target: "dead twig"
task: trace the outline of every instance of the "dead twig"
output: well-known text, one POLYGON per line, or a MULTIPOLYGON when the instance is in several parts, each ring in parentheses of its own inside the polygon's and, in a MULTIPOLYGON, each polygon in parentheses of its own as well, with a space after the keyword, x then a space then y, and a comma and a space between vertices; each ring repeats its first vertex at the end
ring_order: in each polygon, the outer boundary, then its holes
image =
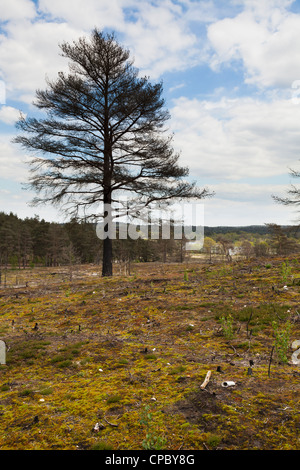
POLYGON ((240 356, 239 353, 238 354, 234 346, 228 343, 227 342, 228 347, 230 347, 234 352, 233 354, 229 354, 229 353, 226 355, 231 356, 238 356, 238 357, 240 356))
POLYGON ((270 377, 270 370, 272 359, 273 353, 275 346, 273 345, 270 356, 269 362, 268 373, 268 377, 270 377))
POLYGON ((107 424, 108 424, 114 427, 118 427, 118 424, 112 423, 107 420, 105 416, 103 417, 105 418, 103 418, 107 424))
POLYGON ((249 325, 253 315, 253 311, 251 311, 251 313, 246 325, 247 338, 251 338, 250 337, 252 333, 252 330, 250 330, 250 335, 249 332, 249 325))
POLYGON ((205 388, 207 385, 210 379, 211 373, 211 371, 208 371, 205 378, 204 382, 202 383, 200 387, 201 389, 205 389, 205 388))

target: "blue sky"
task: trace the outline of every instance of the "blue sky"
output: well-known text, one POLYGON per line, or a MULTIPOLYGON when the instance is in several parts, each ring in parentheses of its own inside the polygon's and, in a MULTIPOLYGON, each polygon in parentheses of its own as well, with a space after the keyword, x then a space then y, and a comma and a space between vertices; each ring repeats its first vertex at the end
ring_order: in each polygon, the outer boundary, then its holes
POLYGON ((38 214, 47 220, 60 220, 60 213, 51 207, 30 207, 28 203, 34 195, 22 189, 22 183, 27 181, 29 156, 10 142, 16 133, 15 124, 20 112, 31 116, 35 111, 32 102, 37 88, 45 88, 45 75, 55 79, 58 71, 67 69, 67 61, 60 56, 58 44, 64 41, 70 42, 83 35, 89 35, 94 27, 115 32, 120 42, 130 50, 142 75, 149 75, 153 81, 163 81, 166 105, 171 115, 169 127, 174 134, 174 147, 181 152, 181 165, 190 167, 190 176, 201 187, 207 187, 216 192, 214 198, 204 201, 205 225, 215 226, 219 225, 240 226, 269 223, 288 224, 296 223, 298 214, 290 209, 274 203, 271 194, 285 195, 290 183, 297 183, 289 175, 289 168, 300 169, 300 1, 284 0, 230 0, 226 2, 213 0, 64 0, 0 0, 0 211, 12 212, 22 217, 38 214))

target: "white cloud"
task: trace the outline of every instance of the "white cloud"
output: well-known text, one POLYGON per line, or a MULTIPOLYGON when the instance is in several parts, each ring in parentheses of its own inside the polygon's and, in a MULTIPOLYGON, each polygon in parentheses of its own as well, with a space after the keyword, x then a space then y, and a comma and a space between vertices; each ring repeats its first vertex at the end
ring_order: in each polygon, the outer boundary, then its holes
POLYGON ((138 14, 135 21, 128 22, 124 36, 124 40, 132 50, 136 60, 136 65, 143 70, 143 73, 149 74, 152 78, 156 78, 166 71, 171 72, 175 70, 181 70, 199 61, 199 45, 196 35, 192 33, 189 27, 187 14, 181 7, 179 3, 174 3, 168 0, 153 3, 145 1, 137 2, 138 14))
MULTIPOLYGON (((212 199, 204 201, 204 223, 208 226, 238 226, 261 225, 268 223, 289 224, 293 224, 297 218, 297 214, 289 208, 280 205, 271 200, 263 202, 258 205, 251 202, 240 201, 240 200, 229 201, 216 197, 212 198, 212 199)), ((299 220, 299 213, 298 215, 298 222, 299 220)))
POLYGON ((1 17, 0 21, 8 21, 12 20, 15 21, 19 19, 25 19, 34 18, 36 13, 35 11, 35 7, 33 2, 29 0, 0 0, 0 5, 1 17))
POLYGON ((57 72, 61 70, 65 70, 67 66, 67 61, 60 56, 60 50, 58 44, 62 42, 66 39, 70 41, 77 38, 80 33, 71 28, 66 23, 54 24, 48 23, 43 21, 34 23, 24 21, 20 24, 15 22, 7 25, 7 34, 0 36, 0 69, 2 72, 6 87, 7 99, 18 99, 28 102, 32 102, 36 88, 45 88, 45 79, 46 75, 52 78, 57 76, 57 72))
POLYGON ((15 108, 8 106, 4 106, 0 107, 0 121, 5 122, 3 123, 13 125, 19 119, 20 115, 20 111, 15 108))
POLYGON ((171 93, 177 90, 185 87, 186 85, 183 83, 179 83, 181 84, 178 84, 172 87, 170 87, 168 91, 170 92, 168 93, 171 93))
POLYGON ((26 181, 28 177, 28 168, 26 162, 28 161, 28 157, 25 153, 21 152, 19 148, 11 142, 14 135, 6 134, 7 135, 2 134, 0 142, 0 164, 1 172, 0 177, 4 179, 12 181, 21 183, 26 181))
POLYGON ((54 20, 60 21, 60 20, 68 22, 73 27, 79 29, 90 29, 97 27, 100 29, 108 28, 117 29, 123 29, 125 24, 124 19, 123 7, 130 6, 135 3, 131 0, 85 0, 84 2, 80 0, 39 0, 39 10, 44 13, 47 13, 54 20))
POLYGON ((92 28, 111 28, 121 35, 121 40, 131 51, 136 60, 136 66, 143 72, 155 80, 165 72, 178 71, 208 61, 212 68, 217 69, 223 64, 232 64, 232 61, 241 60, 245 68, 245 81, 261 86, 279 86, 290 87, 293 81, 300 78, 300 51, 298 47, 300 39, 300 16, 289 12, 286 8, 293 2, 289 0, 233 0, 226 6, 243 6, 243 11, 233 17, 228 16, 221 20, 217 20, 223 7, 217 7, 212 0, 197 2, 182 0, 176 2, 169 0, 154 1, 144 0, 88 0, 40 0, 37 9, 31 0, 0 0, 1 9, 1 19, 7 22, 2 25, 3 33, 0 37, 0 75, 7 81, 7 91, 15 98, 14 94, 28 102, 35 89, 44 86, 45 74, 52 75, 66 66, 66 61, 59 56, 58 43, 75 39, 84 34, 88 34, 92 28), (207 42, 205 42, 204 32, 196 34, 195 25, 207 24, 207 42))
POLYGON ((262 17, 266 17, 270 16, 271 11, 273 15, 274 10, 283 11, 294 3, 295 3, 295 0, 232 0, 231 3, 233 5, 240 5, 244 7, 244 9, 252 11, 256 15, 261 18, 262 17))
POLYGON ((261 204, 261 203, 266 204, 271 202, 272 194, 284 193, 287 188, 285 185, 273 184, 255 184, 235 182, 233 183, 228 182, 224 183, 216 183, 212 189, 214 189, 217 198, 228 201, 229 203, 233 201, 261 204))
POLYGON ((43 218, 47 221, 60 222, 64 222, 65 218, 57 210, 50 206, 31 207, 30 203, 34 196, 35 195, 31 193, 22 189, 21 185, 16 185, 13 189, 9 190, 0 190, 0 210, 6 213, 10 213, 11 212, 19 216, 20 218, 33 217, 38 214, 41 220, 43 218))
POLYGON ((34 3, 28 0, 20 0, 20 15, 14 1, 14 8, 6 7, 4 19, 8 21, 2 25, 2 34, 0 34, 0 75, 5 80, 7 97, 31 102, 36 89, 45 86, 45 75, 55 76, 58 71, 67 68, 67 61, 61 57, 58 44, 65 41, 70 42, 83 35, 89 35, 93 27, 114 29, 120 37, 120 42, 130 49, 136 65, 143 73, 156 80, 164 71, 182 70, 200 61, 199 44, 196 36, 189 28, 189 12, 192 4, 188 2, 186 7, 168 0, 152 2, 145 0, 112 0, 108 2, 104 0, 63 0, 40 0, 38 10, 34 11, 34 3))
POLYGON ((250 98, 239 98, 233 99, 223 98, 214 102, 204 101, 182 97, 174 101, 174 107, 169 109, 172 117, 171 127, 175 134, 174 142, 177 148, 182 150, 182 162, 190 167, 191 173, 200 177, 236 181, 242 178, 255 177, 268 177, 288 173, 288 167, 292 167, 299 158, 300 138, 299 126, 300 118, 300 105, 296 106, 291 100, 277 100, 265 102, 250 98))
POLYGON ((280 223, 293 224, 298 219, 299 223, 299 214, 292 208, 280 205, 273 200, 272 195, 282 196, 286 196, 286 192, 289 186, 284 184, 265 183, 259 184, 241 183, 237 182, 235 183, 228 182, 214 184, 212 189, 215 191, 215 197, 204 202, 206 219, 212 222, 217 220, 220 225, 230 225, 229 221, 234 221, 234 225, 243 225, 272 223, 280 223))
POLYGON ((11 23, 6 26, 6 35, 0 36, 0 65, 6 86, 7 98, 18 99, 26 97, 31 103, 36 89, 45 87, 45 79, 46 75, 52 77, 57 76, 58 71, 66 68, 67 64, 66 60, 59 56, 60 50, 58 44, 66 40, 75 40, 79 33, 64 23, 56 24, 48 23, 43 21, 34 23, 27 21, 23 21, 20 23, 11 23))
MULTIPOLYGON (((284 220, 287 210, 273 203, 270 195, 284 189, 279 185, 263 185, 264 178, 288 173, 288 167, 294 167, 299 158, 300 138, 300 105, 290 98, 300 94, 291 88, 291 83, 300 78, 300 16, 289 11, 292 0, 233 0, 229 2, 182 0, 73 0, 0 0, 0 78, 5 81, 7 105, 0 99, 0 121, 12 125, 19 114, 10 100, 19 100, 27 104, 32 102, 36 88, 45 88, 45 76, 56 77, 57 72, 67 68, 67 60, 61 57, 58 44, 64 41, 71 42, 82 35, 88 35, 95 26, 100 29, 109 28, 115 30, 120 42, 130 49, 136 65, 142 72, 157 80, 164 72, 183 71, 195 65, 207 63, 215 70, 222 70, 223 66, 233 67, 237 60, 243 67, 246 82, 261 87, 264 92, 259 98, 230 98, 225 96, 226 88, 220 88, 205 99, 189 98, 188 79, 184 89, 182 76, 173 81, 187 95, 175 100, 171 112, 171 130, 175 131, 175 145, 182 153, 181 163, 190 167, 191 176, 203 181, 216 191, 216 197, 205 202, 211 226, 213 217, 221 225, 233 220, 237 221, 236 225, 247 225, 251 223, 265 223, 267 213, 270 221, 284 220), (262 184, 254 185, 246 178, 262 178, 262 184), (286 96, 278 93, 277 87, 285 88, 286 96), (265 87, 273 87, 272 93, 265 93, 265 87), (205 35, 207 26, 207 42, 205 35)), ((1 177, 16 182, 26 181, 28 169, 23 162, 28 158, 9 142, 11 136, 3 135, 0 144, 1 177)), ((20 197, 17 193, 18 203, 21 208, 20 197)))
POLYGON ((300 16, 291 12, 286 9, 293 1, 267 0, 262 1, 254 0, 234 2, 244 4, 244 10, 233 18, 225 18, 208 26, 208 39, 214 52, 210 60, 211 67, 216 69, 223 64, 231 65, 234 60, 241 60, 245 69, 245 82, 264 87, 290 87, 292 82, 300 77, 300 51, 298 46, 300 39, 300 16))

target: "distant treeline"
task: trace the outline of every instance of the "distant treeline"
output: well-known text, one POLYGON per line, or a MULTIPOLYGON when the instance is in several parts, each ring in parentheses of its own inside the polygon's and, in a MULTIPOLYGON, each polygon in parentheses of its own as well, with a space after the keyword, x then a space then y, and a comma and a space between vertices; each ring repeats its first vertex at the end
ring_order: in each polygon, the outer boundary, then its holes
MULTIPOLYGON (((70 264, 89 263, 100 264, 102 254, 102 241, 97 237, 95 224, 88 222, 84 222, 73 219, 66 223, 48 222, 38 216, 22 219, 13 213, 7 214, 0 211, 0 265, 21 268, 37 265, 48 266, 54 266, 70 264)), ((176 261, 183 261, 185 254, 184 250, 185 246, 184 240, 155 240, 138 238, 137 240, 130 239, 124 240, 117 239, 113 241, 114 260, 121 262, 131 260, 147 262, 154 261, 165 261, 170 259, 176 261)))
POLYGON ((54 266, 62 263, 65 264, 71 259, 79 258, 84 263, 94 262, 97 258, 97 254, 100 250, 97 246, 99 241, 96 235, 94 228, 89 224, 80 224, 75 221, 71 221, 67 224, 51 223, 37 217, 21 219, 12 213, 8 214, 0 212, 0 264, 3 265, 9 264, 16 267, 25 267, 29 265, 39 264, 47 266, 54 266))
MULTIPOLYGON (((22 219, 12 213, 0 212, 0 266, 8 266, 16 268, 24 268, 30 266, 56 266, 60 265, 93 263, 98 265, 102 260, 102 241, 97 237, 96 225, 89 222, 84 222, 73 219, 66 223, 48 222, 38 216, 22 219)), ((259 255, 270 253, 287 253, 299 248, 298 239, 299 234, 295 233, 295 227, 287 227, 251 225, 243 227, 205 227, 204 232, 207 243, 203 249, 203 253, 221 253, 227 256, 229 251, 234 249, 235 243, 244 242, 243 250, 249 254, 259 255), (217 243, 214 248, 211 243, 217 243), (213 240, 209 245, 209 239, 213 240)), ((190 253, 185 251, 185 242, 184 237, 180 240, 174 240, 171 229, 170 239, 142 239, 144 238, 121 240, 117 239, 113 241, 113 249, 114 261, 119 262, 137 261, 146 262, 160 261, 164 262, 168 261, 183 262, 190 253)))
MULTIPOLYGON (((268 225, 252 225, 248 226, 223 226, 209 227, 205 227, 205 236, 212 236, 218 234, 237 233, 235 234, 249 233, 261 235, 266 235, 270 233, 270 229, 268 225)), ((283 229, 295 229, 295 226, 282 226, 283 229)))

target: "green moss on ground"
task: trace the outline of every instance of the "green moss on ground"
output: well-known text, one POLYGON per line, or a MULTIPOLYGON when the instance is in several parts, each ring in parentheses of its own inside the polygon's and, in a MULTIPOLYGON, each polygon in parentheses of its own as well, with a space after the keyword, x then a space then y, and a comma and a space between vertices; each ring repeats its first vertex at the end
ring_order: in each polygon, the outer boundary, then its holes
MULTIPOLYGON (((188 266, 172 264, 163 266, 142 264, 134 265, 131 277, 117 276, 107 279, 92 275, 97 271, 95 266, 80 266, 80 275, 70 283, 49 275, 49 270, 36 268, 27 271, 28 286, 23 288, 4 288, 0 290, 0 336, 7 344, 7 364, 0 367, 0 449, 56 450, 104 449, 299 449, 299 366, 291 363, 282 364, 274 351, 270 366, 270 355, 274 343, 273 320, 283 328, 288 320, 291 325, 290 342, 300 338, 299 301, 300 286, 296 284, 284 289, 279 284, 282 259, 272 259, 272 263, 253 261, 250 269, 250 261, 225 265, 208 266, 189 262, 188 266), (225 335, 224 321, 230 317, 232 324, 232 336, 225 335), (200 387, 209 369, 212 376, 204 391, 200 387), (226 388, 221 386, 225 380, 235 381, 235 386, 226 388)), ((289 359, 293 351, 290 346, 289 359)))

